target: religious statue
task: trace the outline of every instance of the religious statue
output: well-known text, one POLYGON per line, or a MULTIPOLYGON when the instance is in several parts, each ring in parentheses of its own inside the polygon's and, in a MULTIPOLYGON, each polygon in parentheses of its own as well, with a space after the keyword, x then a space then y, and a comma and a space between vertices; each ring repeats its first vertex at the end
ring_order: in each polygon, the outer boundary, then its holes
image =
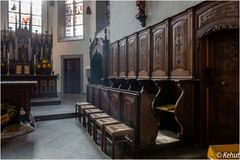
POLYGON ((136 3, 137 8, 138 6, 138 11, 139 11, 136 16, 136 17, 141 23, 142 27, 145 27, 146 23, 146 17, 147 17, 145 13, 145 0, 137 0, 136 3))

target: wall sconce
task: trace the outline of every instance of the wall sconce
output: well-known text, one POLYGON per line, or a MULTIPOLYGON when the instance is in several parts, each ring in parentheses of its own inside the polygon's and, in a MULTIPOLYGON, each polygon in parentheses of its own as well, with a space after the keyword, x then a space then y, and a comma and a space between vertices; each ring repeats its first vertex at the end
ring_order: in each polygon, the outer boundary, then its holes
POLYGON ((91 15, 92 14, 91 10, 89 6, 87 6, 86 11, 86 15, 91 15))
POLYGON ((137 19, 141 22, 141 26, 144 27, 145 27, 146 23, 146 17, 147 17, 145 13, 145 1, 143 0, 137 0, 136 3, 137 8, 138 6, 138 11, 139 11, 135 17, 137 18, 135 19, 137 19))
POLYGON ((11 10, 14 10, 12 11, 16 10, 15 0, 14 3, 12 7, 11 6, 11 10))

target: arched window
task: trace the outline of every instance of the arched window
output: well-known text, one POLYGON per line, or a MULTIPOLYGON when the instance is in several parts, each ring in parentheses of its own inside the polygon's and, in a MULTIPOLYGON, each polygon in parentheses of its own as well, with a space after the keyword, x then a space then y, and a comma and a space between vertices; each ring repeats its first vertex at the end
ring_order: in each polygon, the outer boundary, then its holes
POLYGON ((83 4, 83 0, 65 0, 65 5, 64 3, 65 11, 65 16, 64 27, 65 29, 64 34, 65 38, 68 38, 75 37, 79 39, 83 39, 83 4))
POLYGON ((14 30, 19 27, 25 27, 26 24, 27 28, 34 32, 37 30, 38 34, 42 32, 42 1, 40 0, 9 0, 8 9, 8 24, 11 29, 14 30))

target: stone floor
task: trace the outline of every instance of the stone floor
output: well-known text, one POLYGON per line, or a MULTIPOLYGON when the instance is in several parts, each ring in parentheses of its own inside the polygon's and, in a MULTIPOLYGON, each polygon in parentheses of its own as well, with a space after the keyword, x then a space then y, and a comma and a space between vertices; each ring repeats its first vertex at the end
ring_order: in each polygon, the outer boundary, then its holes
POLYGON ((1 158, 4 159, 105 159, 109 157, 104 154, 98 146, 94 143, 92 139, 81 125, 75 123, 75 119, 62 119, 64 120, 59 120, 43 121, 37 122, 36 130, 30 134, 24 135, 7 140, 2 140, 1 149, 1 158))
MULTIPOLYGON (((76 123, 75 118, 71 118, 69 119, 52 120, 44 121, 39 121, 36 123, 36 127, 35 131, 26 135, 19 136, 11 139, 1 141, 1 158, 4 159, 108 159, 109 157, 101 151, 100 147, 94 143, 92 139, 80 123, 76 123)), ((164 148, 153 152, 143 153, 137 158, 148 158, 146 159, 155 158, 162 158, 179 159, 177 158, 190 159, 195 158, 199 159, 203 158, 206 159, 207 150, 200 147, 196 145, 186 145, 184 146, 177 146, 169 148, 164 148)), ((74 113, 75 109, 75 103, 81 101, 85 101, 85 96, 65 94, 67 95, 62 95, 62 104, 58 105, 40 106, 32 107, 32 112, 33 116, 46 115, 68 113, 74 113)), ((117 158, 130 158, 129 154, 124 152, 130 148, 125 145, 121 146, 117 150, 117 158)))

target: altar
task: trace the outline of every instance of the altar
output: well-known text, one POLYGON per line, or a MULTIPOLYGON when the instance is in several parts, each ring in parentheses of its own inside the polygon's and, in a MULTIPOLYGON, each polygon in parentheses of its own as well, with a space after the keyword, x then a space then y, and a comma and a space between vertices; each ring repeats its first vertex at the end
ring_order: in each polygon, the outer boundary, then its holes
POLYGON ((36 85, 31 88, 31 93, 33 98, 46 97, 57 97, 57 80, 58 76, 56 75, 2 75, 1 77, 1 81, 36 81, 36 85))
POLYGON ((38 34, 36 30, 36 32, 32 31, 32 27, 27 25, 29 23, 24 21, 25 24, 17 26, 16 27, 14 32, 10 26, 9 30, 5 28, 5 23, 2 31, 1 29, 1 81, 36 81, 37 85, 31 88, 31 93, 33 98, 50 97, 57 97, 57 80, 58 76, 54 74, 53 66, 52 39, 52 30, 50 34, 48 30, 46 30, 45 33, 38 34))

